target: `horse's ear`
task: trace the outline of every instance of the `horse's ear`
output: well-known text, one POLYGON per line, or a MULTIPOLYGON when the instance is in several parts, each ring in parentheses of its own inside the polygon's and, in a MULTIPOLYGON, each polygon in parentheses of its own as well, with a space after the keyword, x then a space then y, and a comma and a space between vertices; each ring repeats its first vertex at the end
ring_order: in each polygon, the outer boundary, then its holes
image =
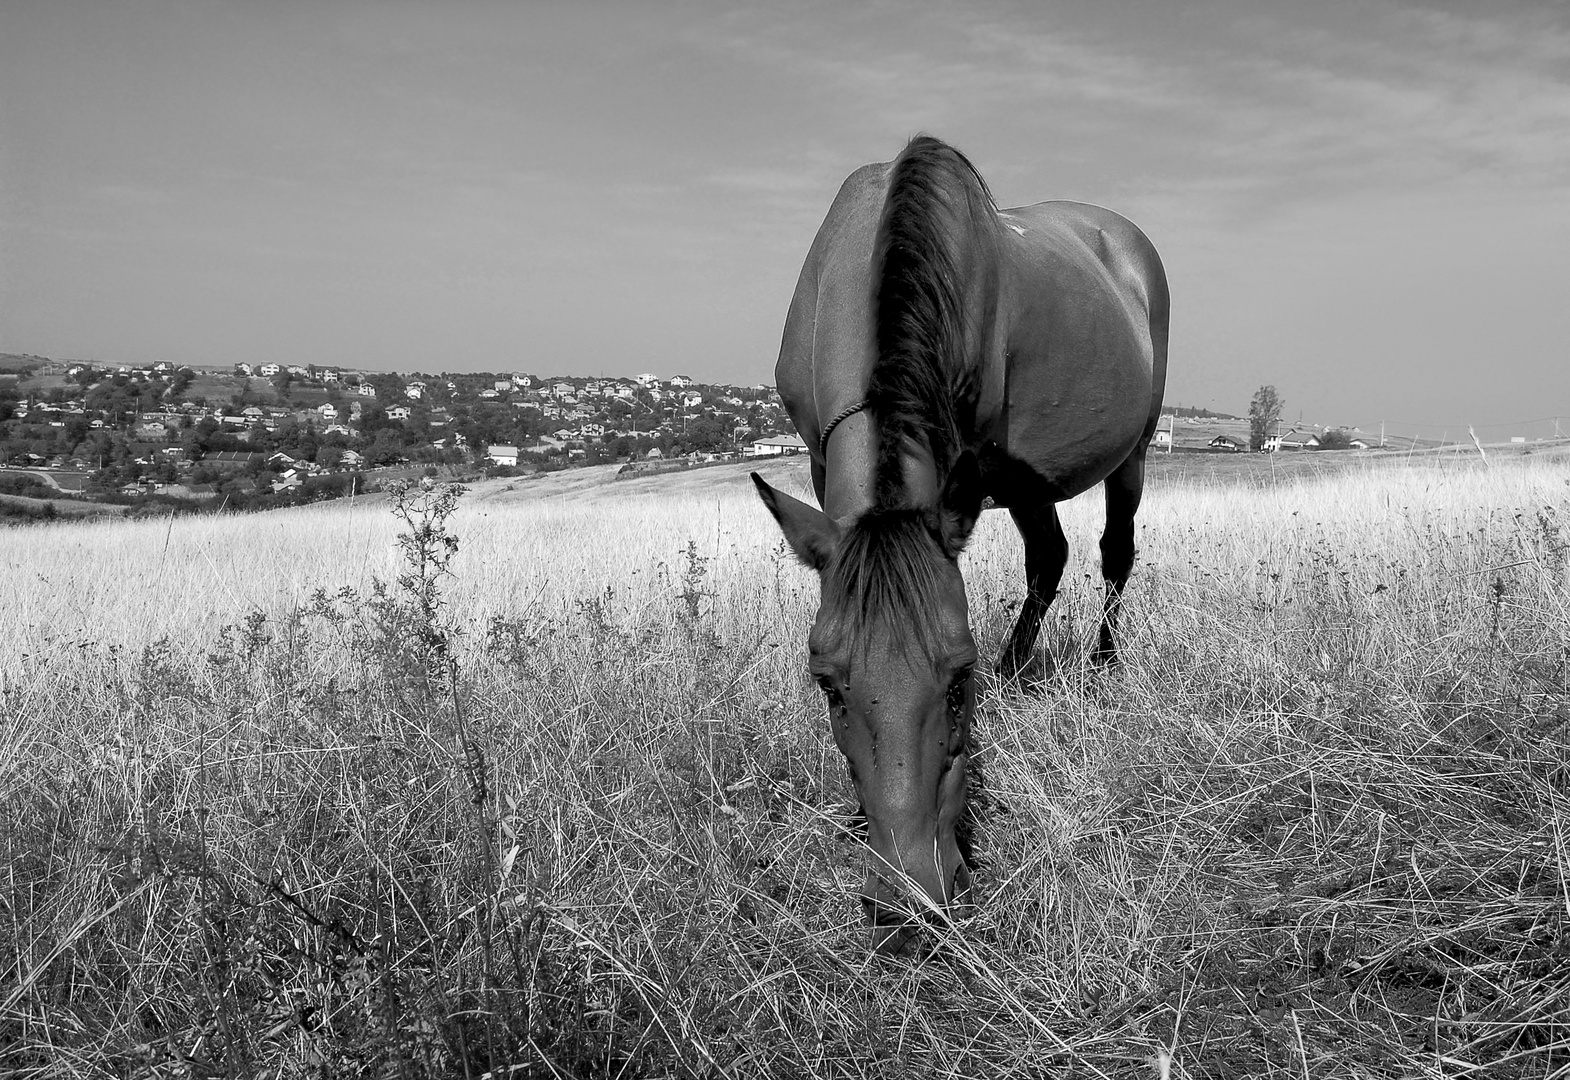
POLYGON ((951 468, 945 482, 938 509, 938 538, 943 549, 950 558, 956 559, 964 547, 981 512, 983 497, 980 468, 976 455, 968 448, 960 456, 951 468))
POLYGON ((780 526, 787 542, 803 563, 820 572, 825 568, 840 538, 840 527, 823 512, 772 487, 755 472, 751 476, 763 501, 780 526))

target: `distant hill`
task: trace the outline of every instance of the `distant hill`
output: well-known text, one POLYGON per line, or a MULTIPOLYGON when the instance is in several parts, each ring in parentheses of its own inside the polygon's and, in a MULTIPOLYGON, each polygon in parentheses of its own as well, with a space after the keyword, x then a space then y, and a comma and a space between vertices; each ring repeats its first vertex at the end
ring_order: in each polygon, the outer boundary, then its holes
POLYGON ((1233 420, 1245 420, 1247 417, 1241 417, 1207 408, 1176 405, 1163 405, 1163 414, 1174 414, 1181 418, 1207 417, 1216 419, 1233 420))
POLYGON ((48 358, 25 354, 0 353, 0 374, 6 374, 27 375, 50 362, 48 358))

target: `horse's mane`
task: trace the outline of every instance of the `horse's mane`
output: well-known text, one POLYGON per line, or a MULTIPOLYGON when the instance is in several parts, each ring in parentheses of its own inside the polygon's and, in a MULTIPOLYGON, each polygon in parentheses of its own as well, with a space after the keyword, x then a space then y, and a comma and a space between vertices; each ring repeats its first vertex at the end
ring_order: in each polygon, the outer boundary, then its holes
POLYGON ((874 623, 893 635, 902 648, 914 645, 930 660, 936 657, 942 566, 947 558, 937 538, 938 509, 912 504, 905 491, 901 457, 908 441, 930 451, 940 487, 972 435, 979 387, 979 367, 991 314, 985 307, 996 293, 997 257, 995 207, 985 182, 961 152, 930 136, 916 136, 893 163, 874 249, 877 354, 866 396, 877 429, 879 447, 873 508, 847 526, 823 581, 843 597, 843 632, 861 648, 869 644, 874 623))
POLYGON ((934 137, 918 134, 893 163, 882 217, 875 240, 877 358, 869 380, 868 401, 880 435, 876 504, 893 505, 904 500, 899 452, 907 439, 928 446, 940 481, 965 445, 973 427, 979 386, 978 367, 989 321, 982 305, 996 295, 997 258, 995 205, 987 185, 962 153, 934 137))
MULTIPOLYGON (((934 533, 936 522, 934 510, 904 505, 872 509, 861 516, 844 531, 831 563, 823 571, 826 601, 831 591, 839 594, 843 620, 837 628, 843 640, 860 649, 870 646, 874 626, 887 630, 902 650, 914 645, 929 662, 937 658, 938 644, 933 615, 940 607, 942 582, 938 572, 944 559, 934 533)), ((824 642, 825 646, 834 650, 838 642, 824 642)))

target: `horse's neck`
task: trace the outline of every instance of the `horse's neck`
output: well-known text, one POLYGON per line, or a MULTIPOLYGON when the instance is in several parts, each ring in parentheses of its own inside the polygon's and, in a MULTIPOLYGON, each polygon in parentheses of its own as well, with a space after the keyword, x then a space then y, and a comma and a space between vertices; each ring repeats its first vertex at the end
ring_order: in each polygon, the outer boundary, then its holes
POLYGON ((828 516, 844 524, 848 524, 872 507, 875 501, 875 474, 877 459, 876 435, 870 411, 864 410, 846 418, 836 427, 826 456, 823 508, 828 516))
POLYGON ((877 476, 879 436, 870 410, 865 410, 845 419, 835 430, 825 469, 824 510, 827 515, 845 525, 879 504, 928 506, 936 503, 940 487, 932 456, 927 447, 908 443, 899 457, 899 473, 881 485, 877 476))

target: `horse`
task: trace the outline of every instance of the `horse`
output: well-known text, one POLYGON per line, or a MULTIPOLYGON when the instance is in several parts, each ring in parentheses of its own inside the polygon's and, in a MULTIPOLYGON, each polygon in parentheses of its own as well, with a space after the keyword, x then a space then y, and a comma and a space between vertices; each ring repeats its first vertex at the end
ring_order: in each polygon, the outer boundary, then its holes
POLYGON ((1009 511, 1024 541, 1026 595, 996 668, 1005 681, 1036 673, 1035 643, 1067 559, 1067 545, 1054 504, 1105 483, 1106 524, 1100 543, 1105 596, 1095 660, 1117 662, 1115 632, 1121 596, 1135 560, 1134 519, 1141 500, 1146 452, 1158 421, 1165 383, 1169 299, 1164 269, 1154 246, 1130 220, 1099 206, 1057 200, 1000 211, 982 177, 962 152, 921 134, 892 161, 862 166, 843 183, 810 247, 789 308, 775 375, 784 406, 809 449, 812 485, 822 510, 751 477, 794 554, 820 576, 820 604, 808 638, 808 669, 825 695, 833 739, 847 760, 873 858, 860 892, 876 952, 907 952, 917 935, 912 909, 934 914, 968 902, 971 878, 956 830, 967 796, 968 744, 978 661, 958 559, 988 497, 1009 511))

